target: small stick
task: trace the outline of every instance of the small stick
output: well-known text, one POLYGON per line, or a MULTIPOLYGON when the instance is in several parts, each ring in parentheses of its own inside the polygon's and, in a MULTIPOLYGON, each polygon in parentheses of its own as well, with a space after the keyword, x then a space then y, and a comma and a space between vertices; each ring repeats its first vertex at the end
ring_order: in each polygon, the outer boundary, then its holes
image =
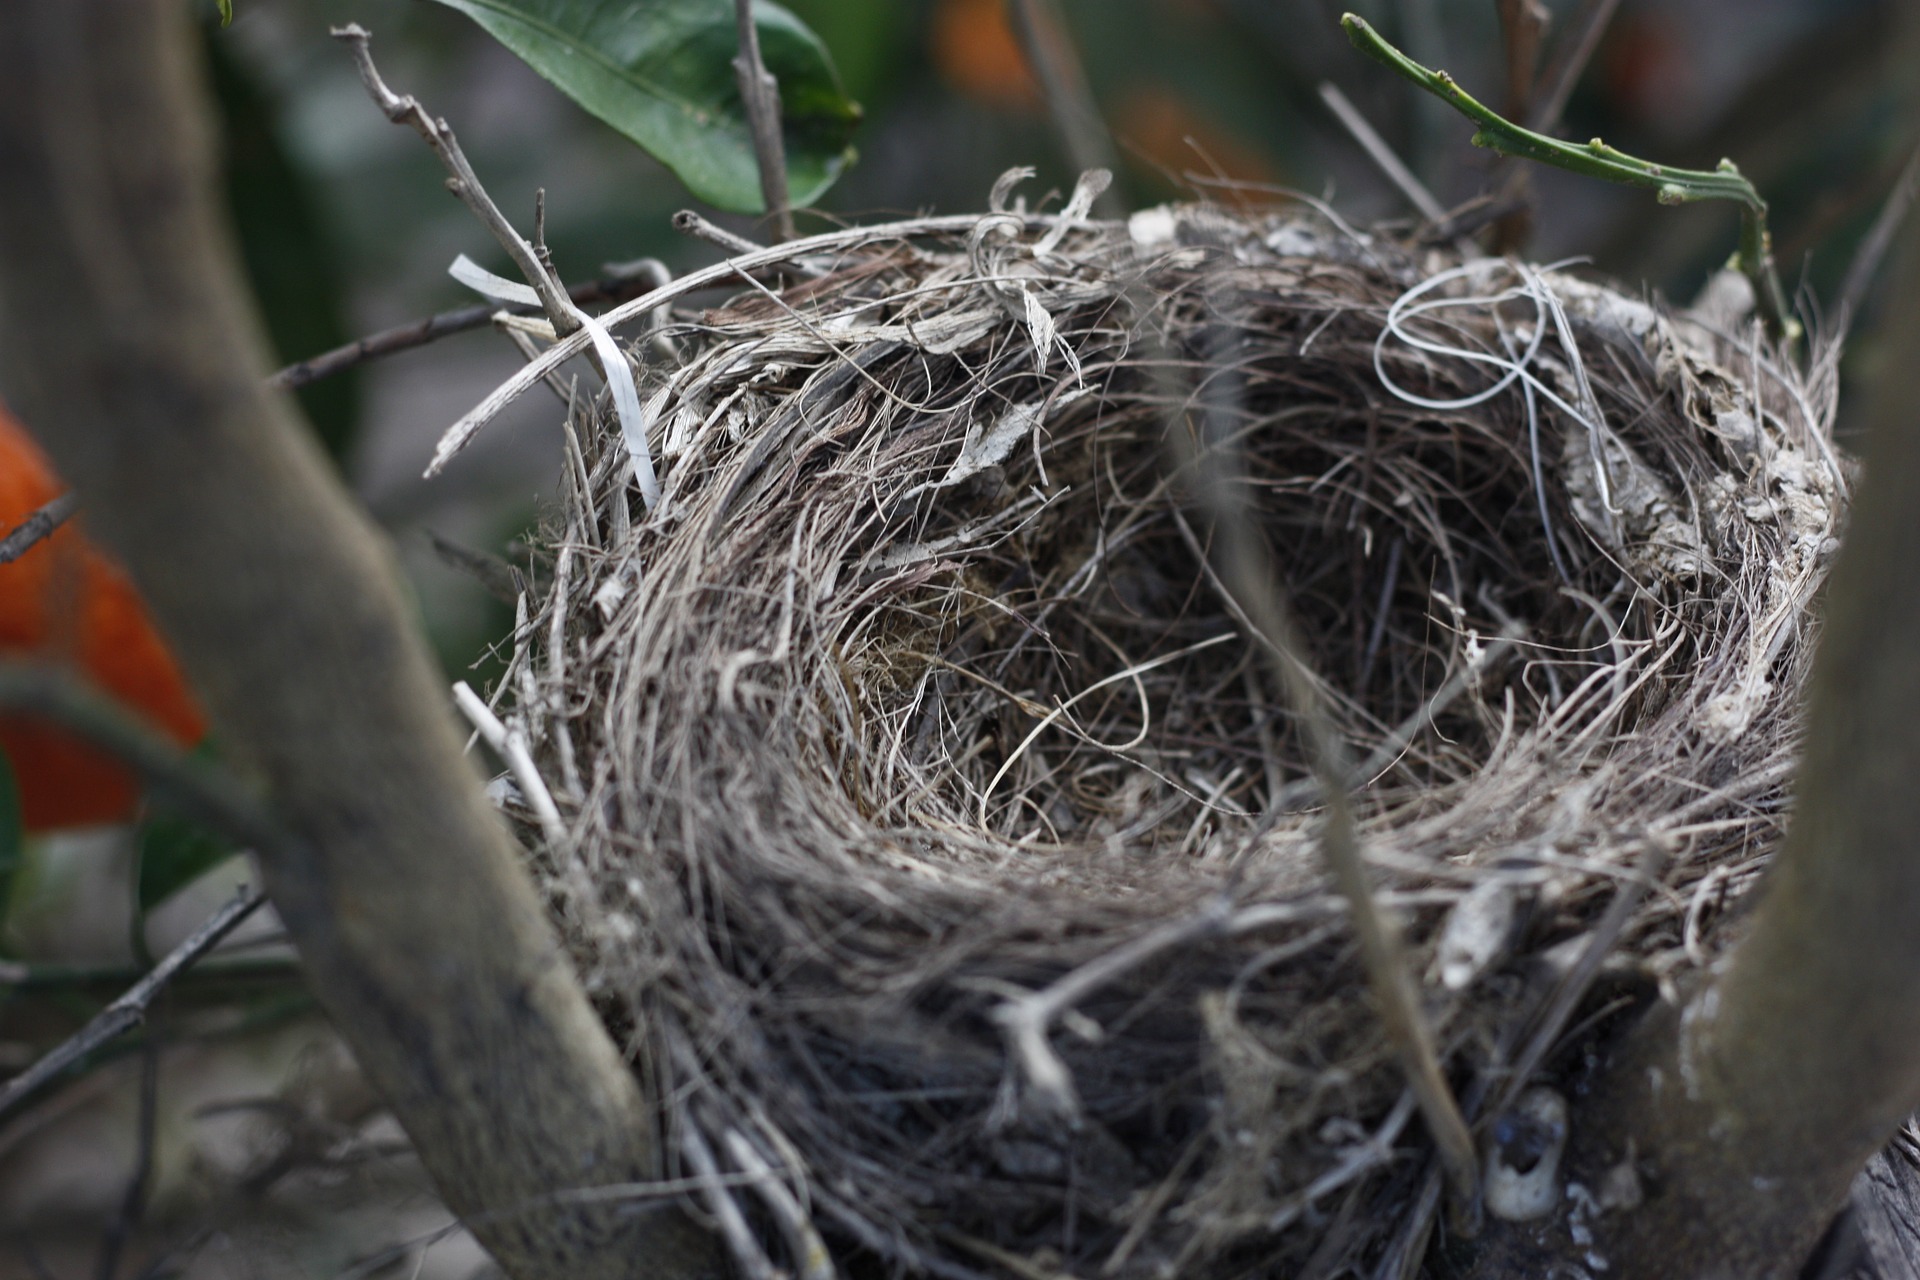
POLYGON ((1550 21, 1550 14, 1538 0, 1495 0, 1503 33, 1508 77, 1507 100, 1508 113, 1517 118, 1528 119, 1541 43, 1550 21))
POLYGON ((717 225, 692 210, 683 210, 676 213, 671 220, 674 229, 717 246, 732 256, 762 252, 766 247, 717 225))
MULTIPOLYGON (((267 384, 273 390, 294 390, 372 360, 427 345, 443 337, 484 327, 501 311, 517 315, 536 314, 536 308, 492 303, 482 303, 450 310, 378 332, 282 368, 270 377, 267 384)), ((576 304, 606 302, 619 303, 644 296, 647 292, 668 282, 664 268, 653 258, 611 270, 603 278, 571 287, 567 296, 576 304)))
POLYGON ((557 333, 564 337, 581 327, 574 309, 558 280, 545 268, 534 248, 516 231, 487 194, 445 120, 432 118, 412 95, 396 95, 382 80, 370 55, 370 34, 357 24, 331 29, 331 35, 349 46, 364 86, 380 110, 394 123, 410 125, 425 140, 450 174, 448 185, 494 235, 541 299, 542 306, 557 333))
POLYGON ((775 239, 781 243, 796 237, 790 202, 788 176, 781 127, 781 108, 777 79, 766 67, 762 59, 757 28, 752 15, 752 0, 735 0, 739 50, 733 62, 740 93, 747 114, 766 210, 774 219, 775 239))
POLYGON ((0 566, 17 560, 38 543, 48 537, 78 509, 78 497, 76 493, 69 491, 59 495, 38 507, 0 541, 0 566))
POLYGON ((838 1280, 838 1272, 824 1243, 805 1208, 773 1167, 746 1136, 730 1127, 723 1136, 727 1151, 740 1170, 753 1179, 752 1185, 783 1235, 801 1280, 838 1280))
POLYGON ((1049 1025, 1094 991, 1162 953, 1198 939, 1223 933, 1233 917, 1230 901, 1222 895, 1191 916, 1164 924, 1077 968, 1043 990, 1020 993, 993 1009, 989 1017, 1002 1029, 1011 1056, 1018 1061, 1030 1089, 1052 1116, 1076 1121, 1080 1107, 1071 1074, 1052 1047, 1048 1034, 1049 1025))
POLYGON ((1319 86, 1320 97, 1381 171, 1429 223, 1437 225, 1447 221, 1447 212, 1415 174, 1404 164, 1346 95, 1329 80, 1319 86))
POLYGON ((0 709, 35 714, 67 728, 127 765, 173 806, 244 847, 263 850, 286 847, 291 839, 240 783, 226 772, 182 754, 168 741, 128 714, 115 702, 59 668, 32 663, 0 662, 0 709))
POLYGON ((690 1118, 680 1127, 680 1148, 699 1179, 701 1196, 735 1259, 750 1280, 774 1280, 782 1274, 763 1250, 739 1205, 727 1189, 733 1182, 722 1171, 713 1151, 700 1131, 699 1125, 690 1118))
MULTIPOLYGON (((1101 169, 1117 173, 1115 151, 1072 44, 1063 18, 1053 0, 1006 0, 1017 38, 1041 88, 1067 158, 1078 174, 1101 169)), ((1111 188, 1099 196, 1099 210, 1102 217, 1116 217, 1123 213, 1111 188)))
POLYGON ((154 1164, 157 1123, 159 1046, 150 1036, 143 1046, 137 1119, 137 1140, 134 1170, 124 1193, 120 1210, 104 1235, 95 1271, 96 1280, 115 1280, 121 1254, 128 1239, 144 1217, 154 1164))
POLYGON ((1790 317, 1774 265, 1766 222, 1767 204, 1731 161, 1723 159, 1714 171, 1692 170, 1664 166, 1630 156, 1596 139, 1581 147, 1515 125, 1467 94, 1447 72, 1431 70, 1409 58, 1378 34, 1365 20, 1349 12, 1340 20, 1353 45, 1404 78, 1442 100, 1480 127, 1471 141, 1504 155, 1534 160, 1576 173, 1652 190, 1662 204, 1678 204, 1707 199, 1730 199, 1743 206, 1739 264, 1752 281, 1761 312, 1775 341, 1787 341, 1799 336, 1799 326, 1790 317))
POLYGON ((505 759, 529 806, 534 812, 550 847, 557 851, 565 847, 567 830, 549 790, 533 762, 523 732, 505 725, 463 680, 452 685, 455 701, 483 739, 505 759))
POLYGON ((1320 832, 1321 851, 1336 890, 1346 902, 1375 1007, 1450 1179, 1454 1226, 1463 1237, 1477 1234, 1480 1218, 1479 1173, 1473 1139, 1440 1066, 1440 1060, 1419 1003, 1396 925, 1375 899, 1362 855, 1348 790, 1353 773, 1345 747, 1326 712, 1285 599, 1275 584, 1276 574, 1222 446, 1212 441, 1232 438, 1209 421, 1217 412, 1202 412, 1198 440, 1188 423, 1176 421, 1170 433, 1193 474, 1198 505, 1214 518, 1221 578, 1252 625, 1264 654, 1299 723, 1313 773, 1322 791, 1326 809, 1320 832))
POLYGON ((1837 327, 1843 334, 1879 273, 1879 269, 1899 227, 1903 222, 1920 190, 1920 149, 1917 149, 1907 163, 1866 235, 1861 241, 1842 284, 1836 309, 1837 327))
POLYGON ((266 901, 261 891, 245 886, 240 892, 154 967, 145 977, 88 1022, 82 1029, 0 1088, 0 1118, 12 1112, 26 1097, 101 1046, 139 1025, 153 1000, 175 976, 207 954, 266 901))
POLYGON ((1618 0, 1583 0, 1582 8, 1576 16, 1569 36, 1564 39, 1556 57, 1542 75, 1533 95, 1533 109, 1526 119, 1529 129, 1543 133, 1550 132, 1558 122, 1572 92, 1598 44, 1618 5, 1618 0))

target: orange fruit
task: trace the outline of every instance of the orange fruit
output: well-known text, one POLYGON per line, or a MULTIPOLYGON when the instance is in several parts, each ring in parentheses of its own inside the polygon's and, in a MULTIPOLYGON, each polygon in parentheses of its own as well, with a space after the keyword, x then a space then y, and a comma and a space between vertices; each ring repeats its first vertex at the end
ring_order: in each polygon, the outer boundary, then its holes
POLYGON ((969 97, 996 108, 1030 111, 1041 105, 1041 94, 1006 14, 1004 0, 941 0, 933 15, 931 32, 932 56, 936 68, 949 85, 969 97))
MULTIPOLYGON (((70 521, 12 563, 0 565, 0 659, 29 659, 66 665, 184 748, 197 744, 205 733, 205 719, 127 575, 70 521)), ((20 794, 24 824, 28 832, 128 821, 139 800, 139 782, 113 758, 51 723, 35 717, 0 713, 0 747, 10 762, 20 794)), ((41 450, 17 420, 0 407, 0 537, 16 528, 28 515, 64 490, 41 450)))

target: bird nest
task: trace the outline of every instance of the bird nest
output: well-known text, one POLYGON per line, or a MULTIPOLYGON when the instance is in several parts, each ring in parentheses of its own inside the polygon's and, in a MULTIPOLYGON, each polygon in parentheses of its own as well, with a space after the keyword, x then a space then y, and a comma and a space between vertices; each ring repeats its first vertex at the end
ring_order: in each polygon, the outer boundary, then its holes
POLYGON ((572 413, 567 484, 501 691, 552 799, 501 787, 510 813, 547 816, 535 866, 598 1008, 663 1106, 667 1175, 724 1235, 745 1275, 1119 1276, 1413 1274, 1437 1203, 1437 1164, 1322 854, 1323 790, 1267 645, 1209 555, 1225 518, 1250 520, 1288 603, 1327 718, 1350 755, 1353 818, 1376 902, 1398 926, 1419 1006, 1464 1115, 1484 1135, 1528 1080, 1565 1081, 1619 1015, 1710 963, 1782 833, 1815 594, 1834 548, 1847 474, 1831 452, 1832 360, 1798 371, 1756 339, 1724 335, 1561 270, 1404 244, 1295 205, 1289 213, 1153 210, 1120 225, 1013 210, 815 236, 706 311, 658 312, 639 390, 664 492, 649 511, 605 397, 572 413), (1195 503, 1194 451, 1229 455, 1241 516, 1195 503))

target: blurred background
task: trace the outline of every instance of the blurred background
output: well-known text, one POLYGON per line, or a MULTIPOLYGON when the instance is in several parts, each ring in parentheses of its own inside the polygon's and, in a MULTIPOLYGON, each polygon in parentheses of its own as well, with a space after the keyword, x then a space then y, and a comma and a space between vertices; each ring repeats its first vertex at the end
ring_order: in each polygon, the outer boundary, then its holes
MULTIPOLYGON (((457 253, 506 272, 489 236, 444 188, 441 168, 416 136, 374 110, 329 25, 365 25, 387 82, 449 120, 494 199, 525 229, 544 187, 548 240, 563 279, 584 282, 611 263, 656 256, 677 273, 716 261, 720 251, 671 231, 669 217, 694 203, 670 173, 574 105, 458 13, 424 0, 238 0, 236 21, 221 29, 206 0, 206 45, 226 143, 228 189, 245 258, 282 361, 476 300, 445 274, 457 253)), ((255 969, 169 994, 148 1034, 0 1128, 0 1279, 130 1275, 469 1276, 486 1263, 438 1206, 305 998, 268 921, 245 949, 255 969)), ((1348 48, 1333 0, 1058 0, 1059 20, 1119 154, 1119 194, 1128 209, 1188 198, 1283 204, 1291 191, 1329 202, 1353 223, 1419 222, 1322 101, 1321 82, 1337 85, 1446 208, 1513 187, 1511 165, 1470 147, 1466 123, 1348 48)), ((1731 156, 1772 203, 1776 254, 1787 287, 1829 316, 1858 243, 1895 188, 1912 149, 1891 0, 1621 0, 1568 99, 1559 133, 1699 169, 1731 156)), ((528 394, 432 482, 420 476, 439 434, 522 362, 511 343, 484 327, 314 384, 299 396, 347 481, 398 547, 448 679, 486 680, 512 610, 439 542, 512 561, 558 483, 562 408, 545 393, 528 394)), ((1039 168, 1029 198, 1070 189, 1073 173, 1000 0, 786 0, 826 42, 849 92, 864 105, 857 164, 801 224, 982 208, 995 176, 1018 163, 1039 168)), ((107 831, 38 842, 0 936, 0 1070, 14 1070, 115 993, 139 956, 172 945, 246 876, 232 863, 130 932, 127 837, 107 831)), ((1583 255, 1601 272, 1683 306, 1735 249, 1737 213, 1727 204, 1663 208, 1648 195, 1534 167, 1524 180, 1531 214, 1501 224, 1511 246, 1541 261, 1583 255)), ((1497 107, 1506 99, 1506 59, 1494 0, 1348 0, 1393 41, 1497 107)), ((1844 365, 1850 387, 1875 376, 1875 318, 1887 300, 1869 290, 1844 365)), ((1592 7, 1590 0, 1552 0, 1546 49, 1592 7)), ((707 212, 745 236, 761 229, 707 212)))

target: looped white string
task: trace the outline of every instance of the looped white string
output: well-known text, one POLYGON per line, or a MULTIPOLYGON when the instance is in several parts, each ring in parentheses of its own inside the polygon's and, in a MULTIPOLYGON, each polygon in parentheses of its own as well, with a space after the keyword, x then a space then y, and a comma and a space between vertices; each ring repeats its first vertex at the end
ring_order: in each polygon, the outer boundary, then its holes
MULTIPOLYGON (((1519 382, 1530 405, 1535 394, 1549 401, 1586 431, 1601 503, 1610 514, 1620 514, 1613 502, 1604 445, 1610 431, 1588 378, 1563 306, 1545 279, 1547 274, 1581 260, 1570 259, 1537 268, 1503 259, 1486 257, 1438 273, 1402 293, 1388 308, 1385 324, 1374 345, 1374 368, 1382 386, 1402 402, 1437 411, 1461 410, 1485 403, 1519 382), (1488 311, 1522 299, 1534 304, 1532 331, 1524 349, 1498 352, 1452 344, 1414 331, 1410 323, 1449 310, 1488 311), (1500 370, 1500 377, 1478 392, 1450 399, 1422 396, 1396 383, 1387 371, 1385 353, 1390 340, 1427 355, 1500 370), (1533 371, 1550 327, 1573 379, 1578 406, 1572 404, 1533 371), (1501 271, 1518 277, 1518 283, 1495 293, 1428 298, 1430 294, 1453 282, 1493 275, 1501 271)), ((1541 489, 1544 521, 1544 479, 1536 440, 1533 453, 1536 486, 1541 489)))
MULTIPOLYGON (((651 511, 659 501, 660 491, 645 433, 645 421, 628 361, 605 326, 576 306, 570 305, 571 314, 591 339, 607 379, 624 440, 634 466, 635 478, 647 511, 651 511)), ((492 274, 462 254, 450 265, 449 274, 457 281, 494 302, 540 307, 541 301, 532 287, 492 274)))

